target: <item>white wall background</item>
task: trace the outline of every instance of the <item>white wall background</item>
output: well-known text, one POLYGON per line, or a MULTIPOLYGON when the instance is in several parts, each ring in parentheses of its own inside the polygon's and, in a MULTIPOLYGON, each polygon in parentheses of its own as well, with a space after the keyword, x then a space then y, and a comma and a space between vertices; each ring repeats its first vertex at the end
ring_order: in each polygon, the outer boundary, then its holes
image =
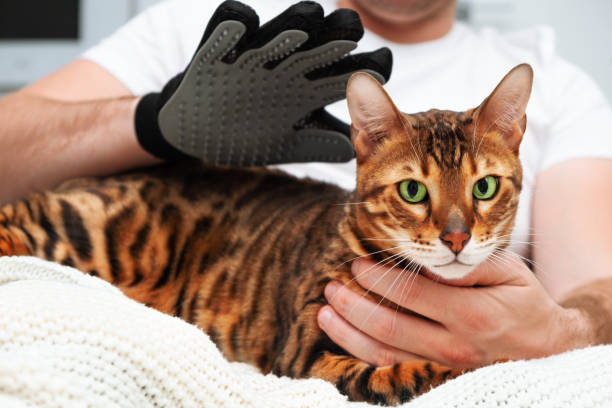
POLYGON ((483 25, 495 25, 504 30, 514 30, 541 24, 545 24, 553 27, 557 35, 557 50, 560 55, 589 73, 602 88, 608 99, 612 103, 612 0, 460 0, 463 7, 468 5, 471 23, 478 26, 483 25))
MULTIPOLYGON (((612 100, 612 0, 460 0, 460 15, 464 15, 468 22, 476 26, 493 25, 503 30, 511 30, 541 24, 551 25, 556 31, 558 40, 557 44, 560 55, 587 71, 600 85, 611 102, 612 100)), ((36 43, 22 42, 0 42, 0 94, 22 86, 26 83, 35 80, 56 69, 76 57, 87 48, 109 34, 139 11, 160 0, 82 0, 84 12, 84 38, 77 43, 57 42, 36 43)), ((286 0, 289 5, 298 0, 286 0)))

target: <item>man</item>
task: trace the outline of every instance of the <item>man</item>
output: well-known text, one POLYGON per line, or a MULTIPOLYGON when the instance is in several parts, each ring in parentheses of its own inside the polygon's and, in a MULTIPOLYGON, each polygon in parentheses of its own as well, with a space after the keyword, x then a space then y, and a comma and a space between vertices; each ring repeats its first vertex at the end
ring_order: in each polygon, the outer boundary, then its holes
MULTIPOLYGON (((395 271, 380 280, 382 270, 363 260, 352 267, 360 284, 429 319, 380 308, 331 283, 325 294, 333 307, 323 307, 318 322, 333 340, 358 357, 381 366, 410 358, 428 358, 452 366, 475 367, 501 359, 537 357, 592 344, 612 341, 612 236, 607 230, 612 223, 612 176, 611 109, 589 77, 554 55, 551 33, 542 29, 505 37, 493 31, 476 32, 454 21, 456 0, 417 1, 405 0, 327 0, 322 3, 327 12, 338 6, 357 9, 367 30, 361 45, 365 50, 388 46, 394 51, 395 71, 386 89, 402 111, 414 112, 433 108, 461 110, 478 105, 510 67, 528 61, 535 69, 534 89, 527 113, 529 119, 520 155, 526 175, 511 249, 536 261, 537 280, 524 264, 509 256, 500 264, 486 263, 465 280, 440 284, 418 275, 407 291, 392 285, 395 271), (362 319, 376 312, 376 318, 362 319)), ((210 18, 216 5, 196 0, 170 0, 152 8, 81 58, 51 75, 0 102, 3 148, 0 153, 1 197, 5 200, 77 175, 104 174, 159 161, 142 148, 133 126, 141 95, 158 91, 188 64, 201 36, 202 24, 210 18)), ((349 189, 354 183, 354 164, 311 163, 282 166, 289 172, 333 181, 349 189)), ((251 1, 264 22, 285 8, 285 2, 251 1)), ((333 105, 330 111, 346 120, 348 116, 341 105, 333 105)))

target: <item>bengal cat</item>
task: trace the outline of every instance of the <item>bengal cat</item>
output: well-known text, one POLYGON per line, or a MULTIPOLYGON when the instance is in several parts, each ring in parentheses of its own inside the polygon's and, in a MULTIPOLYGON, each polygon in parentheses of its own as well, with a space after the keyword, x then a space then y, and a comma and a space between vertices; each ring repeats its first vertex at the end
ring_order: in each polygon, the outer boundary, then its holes
POLYGON ((259 169, 205 168, 196 164, 168 165, 106 178, 73 180, 52 191, 38 193, 0 209, 0 255, 32 255, 71 266, 115 284, 128 296, 168 314, 179 316, 205 330, 229 360, 249 362, 263 371, 299 378, 318 377, 332 382, 351 399, 390 404, 402 403, 461 372, 427 361, 410 361, 380 368, 354 358, 335 344, 317 327, 317 312, 326 302, 322 291, 332 278, 364 292, 351 278, 349 260, 365 255, 380 261, 402 253, 404 269, 411 261, 446 279, 464 276, 497 249, 505 246, 513 224, 523 177, 517 151, 526 125, 525 109, 531 89, 532 69, 526 64, 515 67, 479 107, 463 112, 433 110, 411 115, 400 113, 380 85, 365 72, 353 75, 346 91, 352 122, 352 138, 357 155, 357 189, 350 193, 330 184, 292 177, 279 171, 259 169))

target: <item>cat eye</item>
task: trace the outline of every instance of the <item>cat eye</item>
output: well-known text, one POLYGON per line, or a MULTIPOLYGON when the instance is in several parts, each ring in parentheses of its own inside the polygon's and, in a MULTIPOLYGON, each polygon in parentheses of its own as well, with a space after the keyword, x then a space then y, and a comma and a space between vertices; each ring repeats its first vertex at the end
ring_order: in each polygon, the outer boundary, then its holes
POLYGON ((419 182, 415 180, 405 180, 399 184, 399 193, 402 198, 406 201, 410 203, 419 203, 424 201, 427 197, 427 190, 423 183, 419 182))
POLYGON ((498 186, 498 181, 496 177, 492 176, 486 176, 475 183, 473 187, 473 195, 476 199, 481 200, 487 200, 492 198, 495 194, 497 190, 498 186))

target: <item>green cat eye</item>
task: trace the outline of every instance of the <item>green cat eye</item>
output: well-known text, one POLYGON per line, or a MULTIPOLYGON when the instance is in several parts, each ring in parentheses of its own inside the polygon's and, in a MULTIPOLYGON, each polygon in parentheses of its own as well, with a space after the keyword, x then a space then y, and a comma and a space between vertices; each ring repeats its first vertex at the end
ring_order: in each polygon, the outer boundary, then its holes
POLYGON ((399 193, 402 198, 406 201, 410 203, 419 203, 425 200, 427 196, 427 191, 426 187, 422 183, 415 180, 405 180, 399 184, 399 193))
POLYGON ((475 183, 473 187, 473 195, 476 199, 481 200, 486 200, 492 198, 495 194, 497 190, 498 184, 497 178, 493 176, 486 176, 475 183))

